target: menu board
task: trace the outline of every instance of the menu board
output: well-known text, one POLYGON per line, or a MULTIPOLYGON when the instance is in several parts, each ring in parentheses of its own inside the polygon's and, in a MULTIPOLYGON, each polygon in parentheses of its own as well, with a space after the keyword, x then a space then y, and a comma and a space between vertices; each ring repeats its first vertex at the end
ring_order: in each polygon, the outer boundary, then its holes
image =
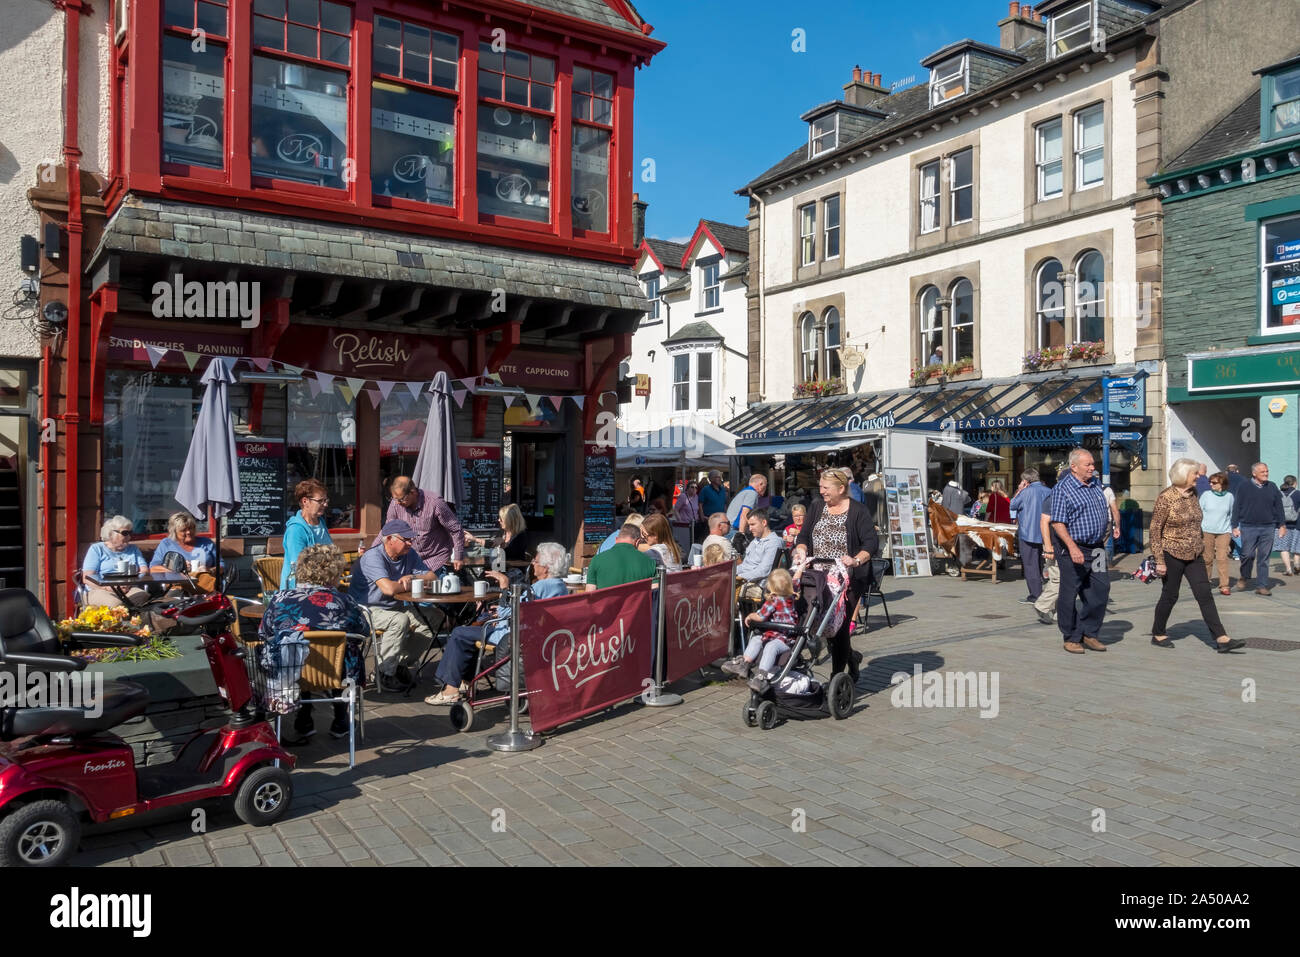
POLYGON ((922 476, 918 470, 885 468, 884 473, 885 487, 887 532, 894 575, 898 577, 931 577, 931 570, 927 500, 922 476))
POLYGON ((602 542, 615 529, 615 473, 616 451, 614 447, 585 442, 584 447, 584 542, 589 544, 602 542))
POLYGON ((237 438, 235 442, 241 493, 241 504, 238 510, 226 520, 223 535, 231 537, 258 537, 282 535, 284 531, 287 489, 286 484, 286 455, 284 442, 253 438, 237 438))
POLYGON ((497 528, 503 483, 503 459, 501 446, 497 444, 457 444, 457 452, 462 473, 462 486, 465 496, 465 501, 456 505, 457 516, 462 526, 473 528, 497 528))

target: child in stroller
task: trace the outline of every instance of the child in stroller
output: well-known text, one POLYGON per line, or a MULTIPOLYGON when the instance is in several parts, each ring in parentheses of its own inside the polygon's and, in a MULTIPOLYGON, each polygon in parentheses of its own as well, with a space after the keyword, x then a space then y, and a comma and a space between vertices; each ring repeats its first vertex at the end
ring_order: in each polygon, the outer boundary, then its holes
MULTIPOLYGON (((724 672, 747 678, 755 662, 759 663, 759 672, 769 678, 779 657, 791 649, 783 634, 769 629, 761 632, 752 632, 743 654, 730 659, 721 666, 724 672)), ((745 617, 744 624, 749 625, 770 622, 793 625, 797 623, 792 575, 785 569, 775 569, 768 575, 766 601, 758 610, 745 617)))

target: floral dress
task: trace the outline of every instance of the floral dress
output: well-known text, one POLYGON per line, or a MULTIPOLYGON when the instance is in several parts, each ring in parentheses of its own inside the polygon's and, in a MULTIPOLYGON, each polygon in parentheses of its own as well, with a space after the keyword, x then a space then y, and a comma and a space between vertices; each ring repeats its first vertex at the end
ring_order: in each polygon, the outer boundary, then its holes
MULTIPOLYGON (((297 681, 306 658, 307 644, 301 633, 317 630, 341 631, 360 636, 370 634, 370 623, 362 606, 354 600, 330 587, 318 585, 301 585, 276 592, 266 606, 259 630, 259 638, 263 643, 260 658, 268 677, 267 693, 271 706, 286 712, 297 705, 297 681)), ((344 656, 344 675, 362 684, 365 672, 362 640, 349 639, 344 656)))

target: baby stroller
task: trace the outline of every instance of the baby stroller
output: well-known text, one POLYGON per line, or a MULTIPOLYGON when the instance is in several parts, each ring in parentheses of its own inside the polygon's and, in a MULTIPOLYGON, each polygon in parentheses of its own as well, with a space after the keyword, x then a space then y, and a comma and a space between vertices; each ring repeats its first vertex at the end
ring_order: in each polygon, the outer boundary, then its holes
POLYGON ((823 647, 837 626, 835 606, 825 585, 825 576, 814 572, 803 575, 797 607, 801 614, 799 623, 791 625, 773 622, 764 622, 761 628, 779 632, 794 640, 793 647, 777 661, 778 673, 768 680, 760 678, 751 682, 749 696, 742 709, 742 719, 747 727, 774 728, 779 717, 796 720, 807 720, 831 717, 841 721, 851 713, 854 700, 854 684, 848 673, 838 673, 825 685, 818 681, 811 670, 816 657, 812 646, 823 647))

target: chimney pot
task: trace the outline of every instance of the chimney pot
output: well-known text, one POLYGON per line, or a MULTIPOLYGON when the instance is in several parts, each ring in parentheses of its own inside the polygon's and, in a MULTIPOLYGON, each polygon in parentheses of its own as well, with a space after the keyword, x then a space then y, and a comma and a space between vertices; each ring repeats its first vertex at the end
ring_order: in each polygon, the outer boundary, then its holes
POLYGON ((874 84, 878 87, 883 86, 882 81, 882 74, 878 73, 874 75, 874 84))
POLYGON ((1019 17, 1020 6, 1020 2, 1010 2, 1009 7, 1009 17, 1013 19, 1019 17))

